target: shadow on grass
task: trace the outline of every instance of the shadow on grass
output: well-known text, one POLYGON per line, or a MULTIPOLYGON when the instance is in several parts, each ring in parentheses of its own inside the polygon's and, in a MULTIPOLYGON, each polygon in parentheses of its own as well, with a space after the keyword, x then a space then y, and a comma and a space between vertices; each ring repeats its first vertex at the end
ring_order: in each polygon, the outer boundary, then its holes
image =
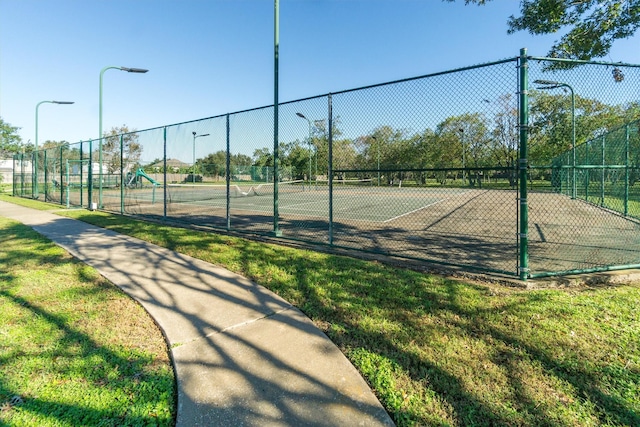
MULTIPOLYGON (((177 425, 263 425, 267 423, 294 425, 344 425, 348 419, 357 419, 369 425, 391 425, 386 413, 370 395, 369 389, 353 372, 337 349, 299 312, 264 288, 188 257, 157 247, 122 238, 114 233, 64 218, 34 224, 35 229, 57 242, 80 259, 86 261, 144 306, 162 327, 172 349, 178 383, 178 404, 177 425), (326 369, 314 369, 317 365, 298 357, 301 351, 311 353, 321 352, 339 362, 326 369), (264 328, 272 332, 264 337, 264 328)), ((190 230, 178 230, 178 237, 166 228, 124 221, 119 231, 137 229, 139 233, 151 235, 168 246, 199 248, 216 244, 213 234, 207 243, 189 240, 190 230)), ((224 244, 224 239, 219 239, 218 244, 224 244)))
MULTIPOLYGON (((492 308, 488 305, 479 307, 464 305, 468 299, 462 294, 475 293, 480 298, 490 298, 487 288, 451 282, 429 284, 414 272, 389 269, 375 264, 329 256, 322 263, 299 256, 292 260, 289 251, 270 251, 265 257, 265 249, 248 243, 241 250, 245 264, 261 260, 264 269, 271 264, 296 276, 292 283, 277 283, 270 287, 285 295, 293 288, 302 293, 298 298, 301 309, 314 320, 339 325, 338 332, 330 328, 325 332, 343 349, 363 348, 392 360, 417 381, 427 381, 431 389, 454 409, 456 419, 464 425, 564 425, 552 408, 547 408, 527 393, 522 372, 517 370, 515 365, 522 360, 541 365, 545 373, 571 386, 575 390, 573 398, 592 402, 595 407, 593 414, 599 422, 626 425, 640 425, 640 415, 622 399, 607 392, 607 381, 615 380, 615 372, 603 378, 601 369, 591 370, 556 356, 560 351, 551 344, 528 339, 515 329, 511 335, 488 319, 535 305, 539 302, 535 293, 525 294, 522 300, 492 308), (441 337, 448 331, 436 325, 426 325, 421 322, 421 315, 434 316, 455 330, 458 335, 472 338, 494 348, 493 362, 504 372, 509 383, 509 394, 516 398, 507 403, 517 410, 517 414, 496 409, 502 401, 489 405, 482 393, 470 389, 464 378, 443 368, 441 364, 420 356, 420 349, 410 347, 414 331, 421 336, 441 337), (369 315, 394 320, 403 325, 401 333, 371 331, 361 323, 362 318, 369 315), (321 284, 309 281, 311 276, 323 278, 321 284)), ((421 422, 419 414, 404 409, 394 412, 395 420, 411 420, 421 422)), ((640 375, 633 376, 631 383, 640 384, 640 375)))
MULTIPOLYGON (((57 372, 52 373, 58 378, 63 379, 80 375, 97 386, 118 389, 130 388, 131 396, 135 395, 137 387, 141 391, 151 384, 160 384, 168 382, 166 376, 145 372, 144 368, 149 362, 148 358, 135 355, 131 353, 125 358, 96 343, 86 334, 71 328, 63 318, 31 303, 26 299, 1 290, 0 296, 30 311, 33 315, 45 320, 63 334, 55 350, 46 356, 56 361, 55 365, 57 372), (116 379, 107 377, 107 372, 119 371, 120 377, 116 379), (79 373, 77 363, 72 360, 83 360, 79 373), (89 364, 89 360, 101 362, 97 365, 89 364)), ((96 410, 80 404, 74 405, 22 395, 19 399, 20 410, 41 415, 45 418, 54 418, 61 422, 108 425, 138 425, 157 424, 160 420, 154 414, 134 415, 128 413, 129 408, 125 406, 118 409, 96 410)), ((0 384, 0 401, 8 401, 14 396, 20 396, 19 392, 0 384)), ((24 354, 17 350, 0 358, 0 364, 6 364, 22 357, 30 357, 34 354, 24 354)), ((157 399, 165 399, 161 394, 156 394, 157 399)), ((147 402, 151 407, 156 405, 152 402, 147 402)))
MULTIPOLYGON (((547 343, 532 340, 515 330, 511 334, 494 324, 489 318, 539 303, 540 294, 530 293, 509 303, 496 306, 469 305, 466 296, 469 292, 477 294, 479 298, 490 298, 487 288, 428 278, 419 274, 336 256, 319 255, 203 233, 189 240, 197 232, 181 230, 176 232, 161 226, 119 219, 109 221, 108 228, 128 234, 153 236, 153 242, 189 253, 202 254, 207 262, 219 262, 211 246, 220 244, 234 247, 234 253, 227 256, 239 265, 242 273, 275 291, 299 307, 315 321, 340 326, 325 330, 342 349, 365 348, 394 362, 416 381, 426 381, 439 398, 453 409, 455 422, 464 425, 564 425, 567 421, 527 393, 523 378, 516 365, 521 359, 541 365, 545 374, 571 386, 574 390, 573 399, 592 402, 595 408, 591 414, 604 424, 640 425, 640 415, 622 399, 606 392, 606 386, 599 374, 558 357, 558 350, 547 343), (464 377, 446 368, 438 361, 427 358, 410 346, 413 332, 428 337, 440 337, 449 331, 471 338, 494 348, 492 360, 505 373, 509 387, 508 394, 516 397, 507 402, 510 408, 500 408, 501 402, 488 402, 480 392, 469 387, 464 377), (363 327, 362 316, 375 314, 384 319, 395 320, 403 324, 403 334, 363 327), (434 325, 425 325, 420 318, 429 315, 441 320, 434 325), (274 269, 288 273, 281 278, 263 274, 274 269)), ((420 421, 419 413, 410 408, 400 408, 393 413, 397 421, 420 421)), ((639 375, 633 374, 633 384, 640 382, 639 375)), ((88 222, 94 222, 88 217, 81 217, 88 222)))
MULTIPOLYGON (((26 317, 46 322, 50 327, 50 335, 58 337, 50 349, 39 347, 32 349, 4 347, 0 359, 0 366, 28 366, 38 359, 47 361, 45 366, 39 366, 44 377, 60 383, 61 391, 78 381, 92 385, 80 385, 88 390, 109 388, 114 396, 126 396, 127 402, 123 402, 117 407, 97 409, 93 402, 86 404, 79 398, 77 404, 69 403, 68 397, 55 401, 56 392, 49 392, 42 397, 30 392, 11 380, 11 373, 0 379, 0 403, 3 412, 15 410, 30 414, 32 418, 50 420, 53 424, 94 425, 116 426, 121 425, 170 425, 174 422, 161 414, 144 413, 139 404, 152 408, 157 406, 166 407, 166 398, 175 395, 166 382, 172 383, 172 377, 148 370, 150 358, 135 351, 120 354, 98 343, 89 335, 71 326, 65 317, 46 308, 47 300, 38 305, 21 292, 17 283, 21 280, 21 275, 8 272, 1 275, 0 298, 7 307, 13 305, 31 313, 26 317), (169 394, 147 392, 150 387, 159 391, 167 389, 169 394), (117 378, 112 377, 114 372, 119 373, 117 378), (142 393, 146 400, 139 401, 142 393)), ((0 244, 10 239, 12 243, 2 253, 1 263, 11 272, 14 265, 18 270, 43 269, 80 262, 65 255, 46 238, 21 224, 8 224, 0 229, 0 244), (18 246, 23 242, 24 249, 12 250, 18 246)), ((86 268, 80 268, 75 271, 81 283, 93 283, 97 286, 73 288, 74 295, 80 295, 119 291, 102 280, 95 284, 95 277, 88 277, 86 268)), ((27 367, 21 374, 41 376, 27 367)), ((48 384, 47 389, 58 388, 53 384, 48 384)), ((169 406, 175 405, 171 400, 169 406)))

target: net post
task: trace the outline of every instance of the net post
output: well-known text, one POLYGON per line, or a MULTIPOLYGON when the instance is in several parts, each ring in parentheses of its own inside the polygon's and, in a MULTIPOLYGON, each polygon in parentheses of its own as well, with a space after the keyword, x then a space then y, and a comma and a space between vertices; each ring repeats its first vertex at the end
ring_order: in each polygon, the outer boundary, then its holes
POLYGON ((520 216, 519 221, 519 260, 518 273, 521 280, 526 281, 529 276, 528 232, 528 196, 527 192, 528 164, 528 115, 529 111, 528 98, 528 61, 526 48, 520 49, 519 76, 519 138, 520 148, 519 171, 519 212, 520 216))

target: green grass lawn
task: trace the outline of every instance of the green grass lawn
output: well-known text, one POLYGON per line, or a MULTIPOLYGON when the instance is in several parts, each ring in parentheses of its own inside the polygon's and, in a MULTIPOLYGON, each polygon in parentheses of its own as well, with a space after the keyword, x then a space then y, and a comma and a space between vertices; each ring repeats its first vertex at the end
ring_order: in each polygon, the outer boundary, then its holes
POLYGON ((168 426, 173 425, 175 414, 174 376, 165 341, 160 331, 144 309, 90 268, 74 259, 64 251, 26 226, 0 216, 0 425, 21 426, 168 426))
MULTIPOLYGON (((304 311, 341 349, 360 371, 398 425, 469 426, 565 426, 640 425, 640 284, 613 286, 528 290, 491 284, 473 284, 389 266, 380 263, 262 243, 234 237, 149 223, 107 213, 73 210, 61 214, 146 240, 236 271, 277 293, 304 311)), ((22 204, 34 202, 11 199, 22 204)))

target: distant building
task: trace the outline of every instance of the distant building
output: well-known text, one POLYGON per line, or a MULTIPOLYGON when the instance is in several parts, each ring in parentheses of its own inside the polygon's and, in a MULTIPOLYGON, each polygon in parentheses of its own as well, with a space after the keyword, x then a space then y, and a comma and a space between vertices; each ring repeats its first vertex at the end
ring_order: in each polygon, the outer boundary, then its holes
POLYGON ((4 184, 12 183, 13 179, 13 159, 0 159, 0 182, 4 184))

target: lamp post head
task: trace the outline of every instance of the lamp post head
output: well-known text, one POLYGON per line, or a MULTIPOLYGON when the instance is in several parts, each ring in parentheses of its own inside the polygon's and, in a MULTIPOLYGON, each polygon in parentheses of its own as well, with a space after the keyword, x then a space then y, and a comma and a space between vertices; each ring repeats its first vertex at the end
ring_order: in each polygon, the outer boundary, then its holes
POLYGON ((194 130, 192 133, 194 137, 196 136, 196 132, 194 130))
POLYGON ((72 101, 51 101, 52 103, 57 104, 62 104, 67 105, 74 104, 74 102, 72 101))
POLYGON ((134 73, 146 73, 150 70, 146 69, 136 68, 125 67, 121 67, 119 68, 123 71, 134 73))
POLYGON ((300 117, 304 119, 307 119, 306 116, 299 112, 296 112, 296 114, 299 118, 300 117))
POLYGON ((553 85, 558 85, 562 84, 561 82, 548 80, 544 80, 538 79, 539 80, 534 80, 534 84, 553 85))

